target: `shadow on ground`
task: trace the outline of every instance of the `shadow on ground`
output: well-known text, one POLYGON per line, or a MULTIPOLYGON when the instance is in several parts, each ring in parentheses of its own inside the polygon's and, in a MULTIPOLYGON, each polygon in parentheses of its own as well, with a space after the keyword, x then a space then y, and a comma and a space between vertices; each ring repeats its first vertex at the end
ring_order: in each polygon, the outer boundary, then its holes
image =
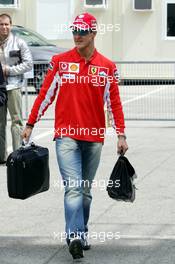
MULTIPOLYGON (((173 264, 175 260, 175 241, 166 239, 165 240, 161 239, 121 239, 113 241, 112 240, 104 243, 97 243, 93 245, 91 250, 85 252, 85 257, 78 263, 90 264, 107 263, 111 264, 115 263, 126 264, 126 263, 131 264, 165 264, 173 264)), ((69 254, 67 247, 63 244, 61 244, 54 240, 50 238, 38 237, 19 237, 0 237, 1 244, 0 249, 0 264, 35 264, 33 263, 41 264, 61 264, 74 263, 74 262, 69 254)))

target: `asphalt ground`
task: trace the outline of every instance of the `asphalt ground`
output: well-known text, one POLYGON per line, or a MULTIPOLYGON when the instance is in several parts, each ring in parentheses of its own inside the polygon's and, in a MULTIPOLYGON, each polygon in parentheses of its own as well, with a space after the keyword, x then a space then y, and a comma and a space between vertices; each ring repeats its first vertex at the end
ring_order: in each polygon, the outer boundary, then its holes
MULTIPOLYGON (((96 184, 93 188, 93 200, 89 225, 90 239, 92 246, 91 250, 85 252, 85 256, 80 263, 93 264, 108 263, 112 264, 116 263, 125 264, 175 264, 175 197, 174 193, 175 187, 175 123, 166 121, 162 122, 156 121, 126 121, 126 132, 129 149, 126 155, 134 167, 138 176, 136 183, 137 189, 134 203, 117 202, 108 197, 106 190, 106 183, 109 178, 111 172, 117 158, 116 149, 116 136, 110 128, 107 133, 100 164, 96 177, 96 184)), ((55 144, 52 139, 53 135, 53 121, 41 121, 36 127, 33 134, 34 140, 37 144, 48 147, 50 152, 50 159, 51 185, 49 191, 37 195, 25 200, 16 200, 8 197, 7 188, 6 167, 0 165, 0 264, 62 264, 73 263, 72 258, 68 251, 64 238, 64 220, 63 197, 64 193, 60 178, 55 155, 55 144)), ((8 122, 8 145, 9 151, 11 146, 10 125, 8 122)))

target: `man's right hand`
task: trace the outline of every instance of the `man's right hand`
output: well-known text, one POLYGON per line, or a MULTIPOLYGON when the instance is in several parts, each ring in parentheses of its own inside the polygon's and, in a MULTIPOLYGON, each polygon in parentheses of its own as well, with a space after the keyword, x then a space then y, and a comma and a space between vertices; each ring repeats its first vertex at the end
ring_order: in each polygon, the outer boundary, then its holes
POLYGON ((22 133, 22 139, 23 139, 27 140, 25 141, 28 142, 32 132, 33 128, 28 126, 26 126, 22 133))

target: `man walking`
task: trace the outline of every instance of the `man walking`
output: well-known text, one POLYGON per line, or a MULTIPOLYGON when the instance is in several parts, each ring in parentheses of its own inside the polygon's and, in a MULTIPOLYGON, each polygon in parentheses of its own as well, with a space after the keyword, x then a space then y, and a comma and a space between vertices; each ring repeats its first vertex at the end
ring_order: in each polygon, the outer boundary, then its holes
POLYGON ((72 50, 58 55, 53 56, 46 76, 39 94, 35 101, 25 129, 22 134, 23 138, 29 140, 34 125, 44 113, 53 100, 58 93, 55 112, 55 135, 57 160, 64 184, 65 188, 65 199, 64 197, 67 242, 71 253, 74 259, 83 257, 83 250, 91 248, 86 239, 88 234, 88 223, 92 198, 91 191, 91 186, 97 169, 99 164, 102 146, 104 140, 105 126, 104 103, 107 102, 113 125, 118 135, 118 141, 117 148, 119 152, 124 154, 128 148, 124 131, 125 126, 123 113, 119 95, 118 87, 116 78, 117 74, 117 70, 115 65, 97 51, 94 45, 94 41, 96 34, 96 28, 97 22, 95 17, 88 13, 84 13, 76 17, 72 26, 72 30, 75 46, 72 50))
POLYGON ((7 108, 10 114, 12 123, 11 126, 12 140, 13 150, 16 150, 21 144, 21 134, 23 129, 22 110, 21 89, 23 85, 23 74, 28 71, 32 69, 32 57, 29 49, 26 43, 21 39, 15 36, 11 32, 12 22, 11 17, 7 14, 0 14, 0 60, 2 65, 4 77, 7 84, 6 86, 8 98, 8 102, 0 108, 0 164, 6 163, 7 155, 6 128, 7 120, 7 108))

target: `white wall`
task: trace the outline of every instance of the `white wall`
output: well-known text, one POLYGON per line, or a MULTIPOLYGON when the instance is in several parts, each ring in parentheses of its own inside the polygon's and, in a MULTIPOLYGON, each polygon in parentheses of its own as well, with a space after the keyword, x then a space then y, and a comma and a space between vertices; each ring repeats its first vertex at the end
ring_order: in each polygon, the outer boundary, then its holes
MULTIPOLYGON (((96 44, 97 49, 105 55, 115 61, 123 60, 136 61, 142 60, 141 61, 148 60, 152 61, 157 60, 175 60, 175 40, 167 40, 163 39, 164 7, 163 3, 167 0, 153 0, 154 10, 150 12, 138 12, 134 11, 132 6, 133 0, 108 0, 108 10, 85 10, 83 6, 83 0, 73 0, 74 4, 74 12, 71 13, 70 18, 71 22, 75 16, 80 13, 86 11, 90 12, 95 15, 101 28, 101 31, 97 33, 96 44), (116 28, 112 31, 109 31, 103 34, 105 26, 105 31, 110 24, 116 28), (121 29, 118 32, 116 29, 117 27, 121 29)), ((52 14, 47 14, 47 9, 44 13, 42 9, 42 15, 38 15, 40 11, 37 4, 42 0, 20 0, 21 4, 21 8, 18 10, 5 10, 0 9, 0 12, 6 12, 11 13, 14 24, 18 24, 36 30, 41 30, 41 23, 38 27, 38 22, 39 16, 47 22, 52 14)), ((72 39, 66 38, 68 39, 49 39, 54 43, 60 46, 71 48, 74 45, 72 39)), ((59 14, 64 10, 58 10, 54 14, 54 20, 57 24, 56 14, 58 13, 58 23, 60 23, 60 18, 59 14)), ((65 19, 63 15, 61 19, 65 19)))
POLYGON ((163 32, 164 22, 163 24, 164 16, 164 0, 153 0, 154 10, 150 12, 140 12, 132 10, 132 1, 128 0, 123 1, 121 0, 123 4, 122 7, 122 16, 121 20, 122 26, 122 56, 123 60, 144 60, 156 61, 167 60, 175 60, 175 40, 165 40, 163 37, 163 32))

